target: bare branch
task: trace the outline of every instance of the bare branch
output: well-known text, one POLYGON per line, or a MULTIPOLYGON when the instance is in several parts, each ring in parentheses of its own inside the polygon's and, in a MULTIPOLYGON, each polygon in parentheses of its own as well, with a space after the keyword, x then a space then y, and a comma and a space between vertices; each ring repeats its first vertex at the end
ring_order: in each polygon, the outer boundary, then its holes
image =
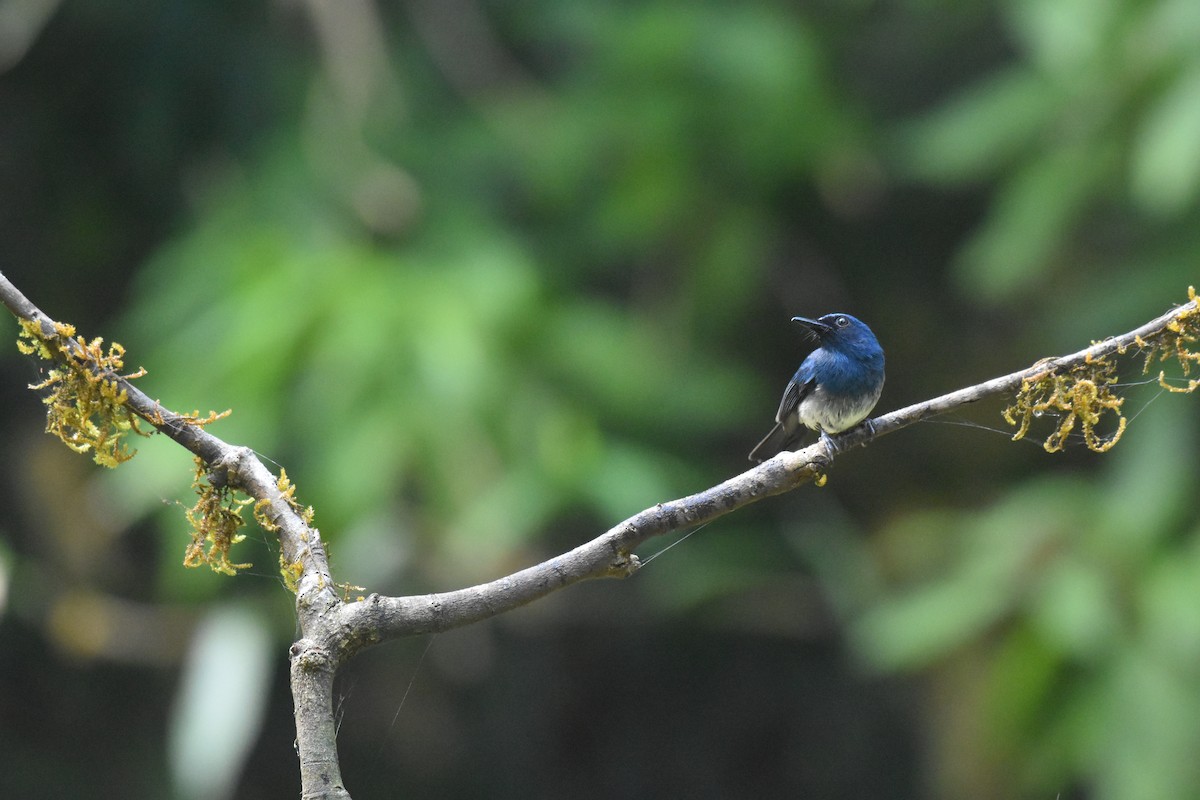
POLYGON ((420 596, 392 597, 373 595, 361 601, 345 604, 328 621, 336 625, 340 643, 337 649, 345 658, 369 644, 400 636, 449 630, 497 615, 526 604, 574 583, 593 578, 626 577, 641 567, 638 558, 631 551, 650 538, 707 522, 766 497, 785 492, 813 479, 830 460, 820 446, 815 445, 785 458, 778 458, 703 492, 648 508, 596 538, 568 552, 489 583, 450 592, 420 596))
POLYGON ((290 674, 297 734, 296 745, 300 760, 302 800, 349 800, 350 795, 342 783, 336 747, 336 724, 333 709, 332 694, 336 665, 328 652, 311 639, 305 638, 294 643, 290 648, 291 666, 290 674))

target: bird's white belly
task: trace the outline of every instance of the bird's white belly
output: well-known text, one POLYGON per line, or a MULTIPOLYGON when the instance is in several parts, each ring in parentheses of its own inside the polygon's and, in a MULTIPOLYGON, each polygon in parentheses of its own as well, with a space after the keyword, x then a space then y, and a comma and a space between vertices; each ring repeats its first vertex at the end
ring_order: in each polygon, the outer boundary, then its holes
POLYGON ((833 434, 844 431, 858 424, 869 414, 879 399, 879 392, 867 395, 855 401, 842 398, 831 398, 822 388, 818 387, 801 401, 797 409, 797 415, 801 424, 815 431, 833 434))

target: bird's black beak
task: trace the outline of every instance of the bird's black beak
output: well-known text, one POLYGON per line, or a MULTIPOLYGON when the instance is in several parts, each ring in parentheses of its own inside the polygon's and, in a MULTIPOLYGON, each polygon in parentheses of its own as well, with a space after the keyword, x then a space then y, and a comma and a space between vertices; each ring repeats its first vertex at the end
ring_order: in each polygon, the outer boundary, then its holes
POLYGON ((807 334, 815 339, 823 336, 834 330, 831 326, 821 321, 797 316, 790 321, 803 325, 807 330, 807 334))

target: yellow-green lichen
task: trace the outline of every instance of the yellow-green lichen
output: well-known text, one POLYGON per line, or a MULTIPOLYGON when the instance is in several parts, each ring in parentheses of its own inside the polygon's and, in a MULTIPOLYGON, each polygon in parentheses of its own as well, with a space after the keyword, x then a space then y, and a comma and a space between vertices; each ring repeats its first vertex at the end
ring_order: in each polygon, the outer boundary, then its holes
MULTIPOLYGON (((55 322, 55 333, 47 335, 37 321, 21 320, 17 346, 21 352, 55 363, 41 383, 30 385, 31 389, 48 392, 43 401, 47 406, 47 432, 56 436, 73 450, 80 453, 91 452, 96 463, 110 468, 130 459, 137 452, 128 448, 123 438, 130 432, 145 436, 150 435, 138 427, 137 419, 126 405, 127 395, 116 379, 123 367, 124 347, 114 342, 105 349, 103 340, 76 338, 74 327, 55 322)), ((131 380, 146 374, 140 368, 136 373, 120 376, 125 380, 131 380)))
POLYGON ((1062 450, 1069 435, 1079 426, 1085 445, 1094 452, 1104 452, 1116 445, 1125 429, 1128 420, 1119 412, 1125 399, 1114 394, 1112 388, 1116 381, 1116 363, 1110 359, 1100 357, 1062 372, 1048 368, 1025 379, 1012 404, 1004 410, 1003 417, 1011 425, 1018 426, 1013 441, 1024 438, 1033 420, 1048 414, 1059 417, 1059 426, 1043 441, 1044 450, 1052 453, 1062 450), (1099 435, 1096 429, 1107 413, 1116 416, 1116 430, 1106 438, 1099 435))
POLYGON ((299 581, 303 573, 303 565, 300 561, 288 563, 281 551, 280 558, 280 569, 284 584, 287 589, 294 594, 297 594, 299 590, 299 581))
POLYGON ((277 481, 277 489, 281 492, 283 498, 293 510, 299 515, 306 525, 311 527, 314 517, 315 512, 312 506, 302 507, 294 496, 296 487, 290 480, 286 474, 286 470, 281 467, 280 475, 277 481))
MULTIPOLYGON (((1048 452, 1062 451, 1068 437, 1078 425, 1086 447, 1097 452, 1108 451, 1120 440, 1128 422, 1121 412, 1124 399, 1113 392, 1117 379, 1116 356, 1126 354, 1128 347, 1122 347, 1112 354, 1087 358, 1084 363, 1063 371, 1049 366, 1025 379, 1013 402, 1003 412, 1004 420, 1018 428, 1012 439, 1019 440, 1026 435, 1034 418, 1050 415, 1059 418, 1058 426, 1046 439, 1043 445, 1048 452), (1116 429, 1104 438, 1096 430, 1106 415, 1116 416, 1116 429)), ((1133 344, 1144 355, 1143 374, 1156 362, 1178 361, 1185 377, 1194 365, 1200 365, 1200 353, 1190 348, 1200 337, 1200 309, 1194 287, 1188 287, 1190 307, 1178 314, 1162 329, 1144 338, 1136 337, 1133 344)), ((1200 379, 1191 379, 1185 387, 1168 384, 1165 371, 1160 371, 1158 381, 1163 388, 1173 392, 1193 392, 1200 384, 1200 379)))
MULTIPOLYGON (((306 525, 311 527, 315 512, 311 506, 302 507, 295 498, 295 486, 288 477, 285 469, 281 468, 280 475, 275 486, 281 495, 281 499, 301 518, 306 525)), ((290 562, 281 550, 280 557, 280 570, 285 586, 294 594, 298 592, 298 582, 303 573, 303 565, 300 561, 290 562)), ((280 526, 267 515, 272 501, 268 498, 264 498, 255 503, 253 511, 255 520, 267 531, 277 532, 280 526)))
MULTIPOLYGON (((1200 353, 1190 348, 1200 337, 1200 307, 1195 306, 1181 314, 1169 323, 1162 331, 1146 340, 1140 340, 1136 343, 1142 348, 1145 358, 1143 373, 1148 373, 1155 361, 1163 363, 1173 360, 1179 362, 1183 376, 1188 376, 1193 365, 1200 364, 1200 353)), ((1167 381, 1165 370, 1159 370, 1158 383, 1166 390, 1179 393, 1191 393, 1200 385, 1200 379, 1190 378, 1186 386, 1173 385, 1167 381)), ((1195 287, 1189 287, 1189 300, 1194 304, 1198 303, 1195 287)))
POLYGON ((215 572, 230 575, 253 565, 246 563, 234 563, 229 558, 232 547, 245 539, 245 535, 238 531, 246 523, 242 516, 242 509, 252 502, 252 498, 238 499, 234 489, 227 485, 215 486, 207 475, 204 462, 197 456, 193 487, 198 497, 196 504, 185 513, 192 530, 192 540, 185 551, 184 566, 192 568, 207 564, 215 572))

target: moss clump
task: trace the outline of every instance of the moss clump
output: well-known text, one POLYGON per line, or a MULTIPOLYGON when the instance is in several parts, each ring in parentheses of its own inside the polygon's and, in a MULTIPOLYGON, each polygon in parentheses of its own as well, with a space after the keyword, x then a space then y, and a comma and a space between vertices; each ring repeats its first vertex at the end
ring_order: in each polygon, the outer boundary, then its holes
MULTIPOLYGON (((1179 363, 1184 376, 1189 375, 1193 365, 1200 364, 1200 353, 1190 348, 1200 337, 1200 304, 1195 306, 1171 321, 1162 331, 1146 340, 1138 339, 1137 343, 1146 356, 1142 373, 1147 374, 1155 362, 1163 363, 1174 360, 1179 363)), ((1190 379, 1185 387, 1167 383, 1165 370, 1160 370, 1158 378, 1159 385, 1171 392, 1191 393, 1200 385, 1200 379, 1190 379)), ((1189 300, 1195 304, 1198 302, 1195 287, 1189 287, 1189 300)))
MULTIPOLYGON (((1104 452, 1115 446, 1126 428, 1127 420, 1120 412, 1124 399, 1113 392, 1117 379, 1116 355, 1123 355, 1128 348, 1122 348, 1112 355, 1088 359, 1085 363, 1064 371, 1051 366, 1025 379, 1014 400, 1003 412, 1004 420, 1018 428, 1012 440, 1020 440, 1028 432, 1033 419, 1049 414, 1059 418, 1059 425, 1046 439, 1043 445, 1048 452, 1062 451, 1068 437, 1078 426, 1086 446, 1095 452, 1104 452), (1116 429, 1109 437, 1102 437, 1096 430, 1106 415, 1116 416, 1116 429)), ((1177 361, 1186 377, 1194 365, 1200 365, 1200 353, 1191 348, 1200 337, 1200 305, 1194 287, 1188 288, 1191 307, 1179 314, 1160 330, 1145 338, 1138 337, 1133 342, 1144 356, 1143 373, 1147 373, 1155 362, 1177 361)), ((1165 371, 1159 371, 1158 383, 1171 392, 1193 392, 1200 384, 1200 379, 1190 379, 1186 386, 1176 386, 1167 382, 1165 371)))
MULTIPOLYGON (((315 512, 311 506, 302 507, 295 498, 295 486, 288 477, 285 469, 282 468, 276 486, 283 499, 300 517, 307 526, 311 527, 315 512)), ((299 562, 289 562, 281 551, 280 556, 280 570, 285 586, 294 594, 299 592, 299 580, 303 573, 303 564, 299 562)), ((259 525, 269 532, 277 532, 280 527, 266 515, 272 501, 265 498, 258 501, 254 507, 254 516, 259 525)))
POLYGON ((253 566, 248 563, 235 563, 230 560, 231 548, 245 539, 245 534, 239 532, 245 524, 241 509, 253 502, 252 498, 237 499, 235 490, 227 484, 216 485, 208 476, 204 462, 197 456, 193 487, 198 497, 196 504, 185 513, 192 528, 192 540, 185 552, 183 566, 192 568, 207 564, 213 571, 233 576, 237 571, 253 566))
POLYGON ((138 420, 126 405, 127 395, 117 379, 131 380, 146 374, 144 369, 122 376, 125 349, 115 341, 105 349, 103 339, 74 338, 76 330, 71 326, 56 322, 53 334, 48 335, 37 321, 20 320, 21 329, 17 343, 20 352, 56 363, 41 383, 30 385, 31 389, 48 392, 43 401, 47 407, 47 432, 56 436, 74 451, 81 453, 91 452, 96 463, 111 468, 132 458, 136 451, 128 448, 124 438, 131 432, 146 437, 149 433, 138 428, 138 420))
POLYGON ((1125 399, 1113 394, 1112 387, 1116 380, 1116 364, 1110 359, 1098 359, 1063 372, 1050 369, 1025 379, 1012 404, 1003 411, 1004 418, 1009 424, 1019 427, 1012 440, 1019 440, 1026 435, 1033 419, 1049 413, 1060 416, 1059 426, 1042 443, 1045 450, 1052 453, 1062 450, 1067 438, 1078 425, 1088 448, 1096 452, 1104 452, 1116 445, 1125 429, 1128 420, 1119 412, 1125 399), (1107 438, 1100 436, 1096 429, 1106 414, 1114 414, 1118 420, 1115 432, 1107 438))

